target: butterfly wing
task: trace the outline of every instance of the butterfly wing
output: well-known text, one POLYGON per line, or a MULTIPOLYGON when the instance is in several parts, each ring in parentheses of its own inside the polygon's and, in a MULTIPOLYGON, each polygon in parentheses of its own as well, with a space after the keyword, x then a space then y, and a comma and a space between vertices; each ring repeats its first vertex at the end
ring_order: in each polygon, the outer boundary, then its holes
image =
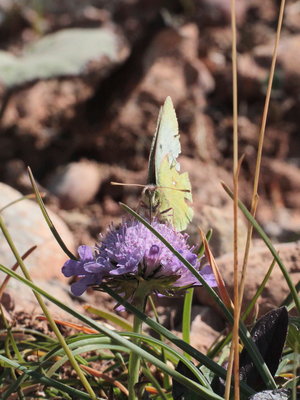
POLYGON ((159 208, 161 212, 166 212, 166 219, 179 231, 184 230, 191 221, 193 217, 193 210, 190 205, 192 202, 191 185, 188 174, 187 172, 181 174, 176 170, 174 166, 170 166, 166 157, 162 162, 158 175, 158 187, 160 203, 159 208))
POLYGON ((148 185, 155 187, 156 195, 158 192, 159 208, 159 213, 164 214, 164 218, 171 222, 174 227, 180 231, 185 229, 193 216, 193 211, 191 207, 188 203, 192 203, 191 186, 187 173, 179 174, 180 166, 177 159, 181 151, 179 130, 175 110, 171 98, 167 97, 165 102, 160 111, 156 130, 152 144, 149 158, 148 177, 148 185))
POLYGON ((159 115, 155 134, 152 142, 149 159, 148 170, 148 178, 147 183, 150 184, 157 185, 158 174, 160 166, 166 155, 168 159, 171 166, 175 166, 176 170, 179 170, 179 165, 177 161, 178 156, 181 152, 180 140, 177 120, 176 115, 171 98, 167 97, 163 106, 161 107, 159 115))

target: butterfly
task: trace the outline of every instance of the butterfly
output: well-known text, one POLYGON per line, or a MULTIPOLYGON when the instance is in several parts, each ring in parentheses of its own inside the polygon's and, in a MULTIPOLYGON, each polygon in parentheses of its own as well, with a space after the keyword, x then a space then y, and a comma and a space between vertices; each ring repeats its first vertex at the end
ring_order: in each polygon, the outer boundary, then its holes
POLYGON ((163 219, 171 223, 176 230, 181 231, 185 229, 193 217, 193 210, 191 206, 192 201, 191 184, 189 179, 188 172, 180 173, 180 165, 177 159, 181 152, 180 137, 176 115, 171 98, 167 97, 164 104, 160 110, 155 134, 152 142, 149 159, 147 184, 143 192, 143 202, 149 206, 151 214, 159 215, 163 219))

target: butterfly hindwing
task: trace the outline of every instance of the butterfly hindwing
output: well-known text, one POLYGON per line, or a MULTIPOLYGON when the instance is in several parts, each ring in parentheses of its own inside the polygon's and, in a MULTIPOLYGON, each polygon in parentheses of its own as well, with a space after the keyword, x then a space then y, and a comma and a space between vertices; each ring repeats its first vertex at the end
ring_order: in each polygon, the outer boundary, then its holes
POLYGON ((158 188, 157 190, 161 193, 160 200, 160 210, 165 210, 169 208, 171 209, 166 219, 170 221, 175 228, 180 231, 184 230, 193 217, 193 210, 189 205, 192 201, 191 186, 187 171, 184 173, 179 173, 174 166, 169 166, 167 158, 165 158, 162 162, 160 170, 158 174, 158 188), (163 189, 159 189, 160 186, 163 189))

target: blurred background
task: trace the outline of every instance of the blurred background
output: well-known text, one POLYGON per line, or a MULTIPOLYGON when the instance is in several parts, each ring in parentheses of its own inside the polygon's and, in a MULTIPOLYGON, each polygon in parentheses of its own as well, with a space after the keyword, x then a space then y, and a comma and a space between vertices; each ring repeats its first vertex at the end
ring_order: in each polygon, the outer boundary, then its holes
MULTIPOLYGON (((139 205, 140 188, 110 186, 110 181, 145 184, 148 156, 159 110, 167 95, 171 96, 176 109, 181 133, 182 153, 181 159, 182 171, 188 171, 192 182, 195 214, 194 226, 199 225, 205 230, 212 226, 214 233, 212 244, 216 256, 231 251, 231 201, 221 187, 220 180, 232 185, 232 100, 230 0, 41 0, 0 0, 0 96, 1 100, 0 123, 0 181, 25 194, 32 193, 26 169, 29 165, 41 188, 46 194, 45 202, 67 223, 77 243, 93 243, 99 232, 105 229, 112 220, 119 221, 123 213, 118 204, 120 200, 135 208, 139 205)), ((289 1, 287 5, 267 126, 259 191, 260 197, 257 218, 271 237, 278 242, 297 240, 300 236, 300 139, 299 135, 300 109, 300 1, 289 1)), ((249 205, 252 187, 258 135, 274 41, 280 2, 276 0, 238 0, 237 5, 240 156, 245 154, 240 177, 240 198, 249 205)), ((245 222, 241 218, 240 235, 242 241, 246 233, 245 222)))

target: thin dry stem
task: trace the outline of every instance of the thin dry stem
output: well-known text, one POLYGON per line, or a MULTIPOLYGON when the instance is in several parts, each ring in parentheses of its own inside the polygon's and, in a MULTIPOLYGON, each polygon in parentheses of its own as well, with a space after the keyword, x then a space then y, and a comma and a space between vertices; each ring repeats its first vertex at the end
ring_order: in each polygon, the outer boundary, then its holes
POLYGON ((229 358, 228 360, 227 373, 225 389, 224 395, 224 399, 229 399, 230 397, 231 384, 232 372, 234 356, 234 346, 231 345, 230 350, 229 358), (230 375, 229 376, 228 371, 230 371, 230 375), (230 380, 229 378, 230 376, 230 380))
POLYGON ((233 241, 234 263, 234 316, 233 337, 231 345, 231 355, 227 369, 226 386, 225 400, 229 400, 230 394, 230 386, 232 375, 232 361, 234 365, 234 376, 235 380, 234 387, 234 398, 237 400, 240 398, 239 382, 239 321, 236 317, 236 311, 239 307, 239 293, 238 270, 238 226, 237 222, 238 212, 238 172, 239 168, 238 163, 238 105, 237 82, 237 53, 236 46, 237 48, 236 29, 236 7, 235 0, 231 0, 231 17, 232 39, 232 68, 233 90, 233 169, 234 191, 233 213, 234 215, 234 237, 233 241))
POLYGON ((239 175, 240 163, 234 176, 234 313, 233 336, 232 342, 233 348, 234 358, 233 362, 234 382, 234 400, 240 400, 240 392, 239 369, 239 317, 240 319, 239 310, 239 280, 238 257, 238 226, 237 222, 238 216, 238 179, 239 175))
MULTIPOLYGON (((281 0, 281 2, 276 33, 276 38, 275 40, 269 77, 265 101, 261 125, 260 129, 258 147, 253 188, 251 204, 251 214, 255 217, 257 207, 258 199, 258 187, 259 181, 263 147, 265 132, 267 118, 270 100, 273 81, 275 70, 278 48, 282 25, 284 13, 285 4, 285 0, 281 0)), ((244 291, 248 260, 251 243, 251 239, 253 230, 253 226, 249 223, 248 224, 247 238, 243 262, 242 270, 242 274, 240 288, 240 307, 241 307, 243 296, 244 291)))
MULTIPOLYGON (((11 277, 8 275, 7 275, 4 280, 0 287, 0 301, 1 299, 5 289, 6 288, 9 281, 11 277)), ((36 244, 29 249, 21 256, 22 260, 24 260, 37 248, 36 244)), ((19 263, 17 261, 12 267, 11 269, 14 271, 19 267, 19 263)))

